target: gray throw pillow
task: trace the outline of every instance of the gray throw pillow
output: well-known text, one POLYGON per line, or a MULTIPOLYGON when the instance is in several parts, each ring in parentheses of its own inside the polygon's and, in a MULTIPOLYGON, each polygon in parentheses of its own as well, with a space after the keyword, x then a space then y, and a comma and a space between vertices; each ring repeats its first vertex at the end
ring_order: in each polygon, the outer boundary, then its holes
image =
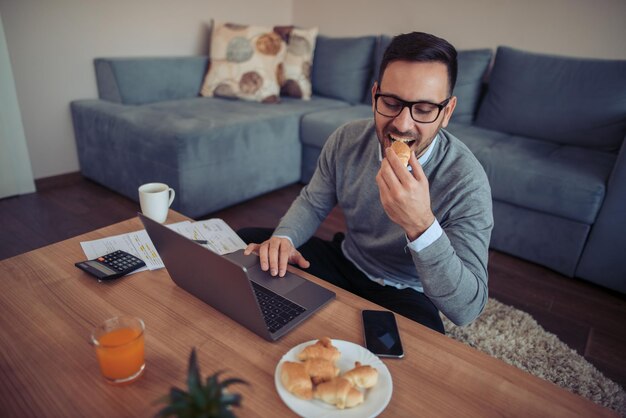
POLYGON ((360 103, 363 99, 366 86, 370 79, 373 63, 373 56, 376 37, 372 36, 349 38, 335 38, 323 36, 318 36, 315 48, 312 73, 312 88, 314 94, 343 100, 353 104, 360 103))
POLYGON ((458 51, 458 73, 455 87, 453 93, 457 98, 457 105, 453 114, 451 121, 462 123, 471 123, 474 118, 482 91, 484 78, 492 58, 492 51, 488 49, 481 49, 477 50, 470 50, 458 51))
POLYGON ((388 35, 381 35, 377 40, 376 44, 374 60, 374 65, 371 78, 369 84, 366 88, 365 96, 363 102, 364 104, 371 105, 372 103, 372 99, 371 88, 375 81, 379 81, 379 71, 383 56, 385 51, 391 42, 392 37, 388 35))

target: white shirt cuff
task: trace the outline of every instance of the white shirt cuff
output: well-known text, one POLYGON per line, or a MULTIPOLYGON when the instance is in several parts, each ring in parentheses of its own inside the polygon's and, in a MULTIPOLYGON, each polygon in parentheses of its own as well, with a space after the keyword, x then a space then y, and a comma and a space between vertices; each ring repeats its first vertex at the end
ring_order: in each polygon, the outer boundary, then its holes
POLYGON ((273 237, 284 238, 288 239, 293 247, 295 248, 295 247, 292 240, 289 236, 283 235, 272 235, 273 237))
POLYGON ((443 234, 443 230, 437 220, 436 218, 435 220, 431 225, 425 232, 412 242, 408 242, 408 246, 412 251, 418 252, 426 248, 434 242, 443 234))

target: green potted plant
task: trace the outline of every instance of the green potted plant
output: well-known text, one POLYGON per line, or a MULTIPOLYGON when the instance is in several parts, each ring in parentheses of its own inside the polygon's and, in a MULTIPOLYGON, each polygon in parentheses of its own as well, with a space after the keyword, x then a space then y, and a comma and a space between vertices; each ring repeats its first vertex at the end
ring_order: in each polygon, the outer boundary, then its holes
POLYGON ((176 416, 180 418, 204 417, 209 418, 218 418, 235 417, 231 407, 239 407, 242 398, 240 394, 228 392, 227 387, 233 384, 248 384, 243 380, 234 377, 220 381, 219 376, 223 372, 219 371, 208 377, 204 385, 201 379, 200 372, 197 362, 195 347, 190 354, 187 380, 188 390, 186 391, 176 387, 172 387, 169 394, 157 400, 158 403, 168 403, 156 414, 157 418, 176 416))

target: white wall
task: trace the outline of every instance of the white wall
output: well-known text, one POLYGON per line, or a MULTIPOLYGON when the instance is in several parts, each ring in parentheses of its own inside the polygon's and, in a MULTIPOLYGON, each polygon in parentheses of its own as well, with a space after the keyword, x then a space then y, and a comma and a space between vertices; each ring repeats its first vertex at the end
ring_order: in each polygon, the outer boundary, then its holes
POLYGON ((70 100, 85 98, 98 98, 92 58, 104 56, 148 56, 200 54, 206 52, 207 40, 206 25, 213 19, 245 23, 274 24, 290 24, 292 19, 292 0, 185 0, 179 1, 159 0, 0 0, 0 8, 28 146, 35 179, 79 170, 69 107, 70 100))
POLYGON ((35 187, 21 118, 9 56, 4 33, 2 19, 0 13, 0 199, 5 197, 33 192, 35 187))
POLYGON ((433 33, 446 39, 459 49, 482 48, 496 48, 500 44, 537 52, 556 53, 566 55, 589 57, 626 59, 626 0, 315 0, 294 0, 294 23, 303 27, 318 26, 323 34, 343 36, 383 33, 392 35, 416 30, 433 33))
POLYGON ((393 34, 416 30, 431 32, 447 39, 459 49, 494 47, 503 44, 527 50, 579 56, 626 59, 626 0, 325 0, 107 0, 0 0, 0 8, 27 142, 35 179, 77 171, 78 165, 69 108, 70 100, 97 97, 92 58, 103 56, 146 56, 199 54, 205 52, 207 40, 206 25, 212 18, 244 23, 277 24, 294 23, 304 27, 318 26, 322 34, 340 36, 384 33, 393 34))

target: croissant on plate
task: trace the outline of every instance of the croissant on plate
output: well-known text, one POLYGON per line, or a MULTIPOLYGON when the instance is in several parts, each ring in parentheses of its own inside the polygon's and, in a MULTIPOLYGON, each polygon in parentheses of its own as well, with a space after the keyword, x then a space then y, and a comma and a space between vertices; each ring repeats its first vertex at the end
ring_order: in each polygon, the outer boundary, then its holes
POLYGON ((340 370, 332 361, 321 358, 310 358, 303 363, 305 368, 306 373, 310 376, 313 384, 316 385, 326 381, 330 380, 335 377, 339 374, 340 370))
POLYGON ((342 377, 338 377, 326 382, 319 384, 314 391, 314 397, 323 401, 329 404, 334 405, 339 409, 350 408, 360 404, 364 401, 364 397, 363 393, 353 387, 350 382, 342 377))
POLYGON ((304 348, 302 352, 298 354, 298 359, 304 361, 308 359, 316 358, 320 358, 334 362, 338 360, 340 356, 340 352, 337 348, 333 346, 331 340, 327 337, 323 337, 315 343, 304 348))
POLYGON ((353 385, 359 388, 367 389, 372 387, 376 385, 378 378, 378 370, 370 365, 363 365, 357 361, 354 368, 346 372, 341 376, 347 380, 353 385))
POLYGON ((309 375, 306 371, 303 363, 285 361, 282 365, 281 370, 281 381, 286 390, 298 397, 307 400, 312 399, 313 395, 313 386, 312 381, 309 375))

